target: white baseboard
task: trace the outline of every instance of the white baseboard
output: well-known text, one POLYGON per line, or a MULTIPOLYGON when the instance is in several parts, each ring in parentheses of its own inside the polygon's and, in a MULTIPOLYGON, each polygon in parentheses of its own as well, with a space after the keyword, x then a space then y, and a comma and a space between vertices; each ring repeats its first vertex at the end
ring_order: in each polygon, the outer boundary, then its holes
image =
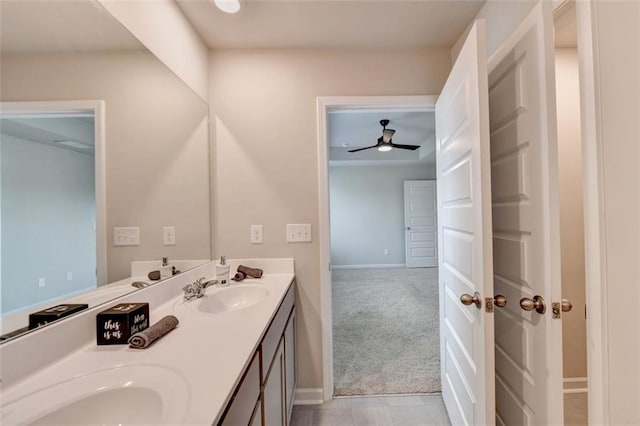
POLYGON ((295 392, 294 401, 294 405, 317 405, 323 403, 323 388, 298 388, 295 392))
POLYGON ((331 268, 335 270, 350 269, 368 269, 375 268, 373 269, 380 268, 378 269, 387 268, 405 268, 406 264, 402 263, 403 264, 370 264, 348 265, 332 265, 331 268))
POLYGON ((563 391, 565 394, 582 393, 588 393, 587 378, 585 377, 570 377, 563 379, 563 391))

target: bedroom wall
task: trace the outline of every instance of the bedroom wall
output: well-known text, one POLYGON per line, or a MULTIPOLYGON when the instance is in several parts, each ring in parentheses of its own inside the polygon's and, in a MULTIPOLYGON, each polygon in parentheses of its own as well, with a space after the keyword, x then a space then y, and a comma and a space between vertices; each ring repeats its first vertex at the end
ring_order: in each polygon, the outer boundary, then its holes
POLYGON ((414 180, 435 179, 435 164, 420 164, 416 165, 381 166, 357 166, 329 167, 330 197, 331 249, 331 259, 333 267, 393 266, 402 267, 405 263, 404 194, 404 180, 414 180))

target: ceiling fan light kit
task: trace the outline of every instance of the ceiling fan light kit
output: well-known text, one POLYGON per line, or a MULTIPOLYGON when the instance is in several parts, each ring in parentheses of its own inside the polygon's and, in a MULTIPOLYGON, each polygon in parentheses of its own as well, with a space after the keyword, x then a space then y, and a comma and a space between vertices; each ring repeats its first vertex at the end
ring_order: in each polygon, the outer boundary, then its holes
POLYGON ((395 144, 392 142, 392 138, 396 131, 393 129, 387 129, 386 127, 389 123, 389 119, 380 120, 380 124, 383 128, 382 136, 377 140, 377 144, 372 146, 347 151, 351 153, 374 148, 381 152, 386 152, 390 151, 394 148, 409 150, 415 150, 421 147, 418 145, 409 145, 395 144))

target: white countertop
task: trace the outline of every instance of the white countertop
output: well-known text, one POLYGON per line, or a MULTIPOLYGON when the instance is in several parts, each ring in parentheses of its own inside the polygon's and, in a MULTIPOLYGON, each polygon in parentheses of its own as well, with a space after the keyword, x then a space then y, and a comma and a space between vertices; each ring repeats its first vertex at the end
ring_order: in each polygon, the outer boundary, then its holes
MULTIPOLYGON (((211 424, 219 419, 234 390, 288 289, 294 280, 294 273, 274 273, 263 275, 262 279, 247 279, 241 284, 230 285, 254 284, 268 288, 268 295, 259 303, 244 309, 215 314, 201 313, 184 305, 182 301, 182 294, 176 294, 175 298, 157 307, 149 306, 152 325, 165 315, 174 314, 180 321, 179 327, 145 350, 132 349, 125 345, 97 346, 95 342, 84 346, 55 363, 3 390, 2 401, 3 405, 38 390, 80 375, 112 367, 141 364, 165 367, 174 371, 185 380, 189 391, 188 406, 182 424, 211 424)), ((219 289, 209 287, 206 294, 212 294, 219 289)))

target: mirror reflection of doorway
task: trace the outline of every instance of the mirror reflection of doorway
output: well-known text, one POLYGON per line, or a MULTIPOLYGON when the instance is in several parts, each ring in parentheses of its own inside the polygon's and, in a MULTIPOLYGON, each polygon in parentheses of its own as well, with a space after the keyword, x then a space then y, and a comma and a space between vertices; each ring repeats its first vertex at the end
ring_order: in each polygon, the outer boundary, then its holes
POLYGON ((95 288, 99 283, 99 249, 96 198, 96 168, 100 169, 96 160, 96 118, 94 110, 66 110, 62 104, 58 109, 12 112, 10 108, 4 108, 0 120, 0 159, 1 163, 0 198, 2 209, 0 233, 2 291, 1 296, 2 329, 11 329, 12 314, 95 288))

